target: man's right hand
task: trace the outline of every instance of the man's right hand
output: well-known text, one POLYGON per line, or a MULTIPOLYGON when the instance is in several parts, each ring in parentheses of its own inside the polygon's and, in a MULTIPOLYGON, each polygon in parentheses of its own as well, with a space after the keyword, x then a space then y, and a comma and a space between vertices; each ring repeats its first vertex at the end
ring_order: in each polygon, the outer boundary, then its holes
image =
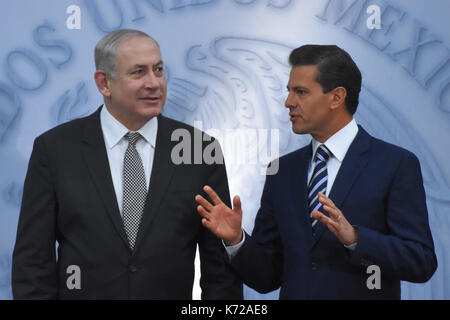
POLYGON ((227 207, 211 187, 205 186, 203 189, 207 194, 211 200, 213 204, 212 204, 200 195, 196 195, 195 199, 199 205, 196 209, 202 217, 202 224, 217 236, 223 240, 227 246, 237 245, 242 239, 243 233, 241 225, 242 223, 242 215, 241 204, 239 196, 235 196, 233 199, 233 209, 227 207))

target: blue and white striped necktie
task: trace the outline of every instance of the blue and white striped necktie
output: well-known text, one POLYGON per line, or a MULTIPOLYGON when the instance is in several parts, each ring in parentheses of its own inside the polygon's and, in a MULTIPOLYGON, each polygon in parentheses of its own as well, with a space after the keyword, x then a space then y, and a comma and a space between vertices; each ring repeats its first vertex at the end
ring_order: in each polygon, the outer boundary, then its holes
POLYGON ((330 157, 332 153, 330 151, 323 143, 318 148, 315 156, 314 163, 314 170, 310 181, 308 187, 308 203, 309 211, 311 219, 312 227, 317 223, 317 220, 312 218, 311 214, 313 210, 319 210, 321 204, 318 200, 318 192, 326 193, 327 183, 328 178, 327 169, 327 161, 330 157))

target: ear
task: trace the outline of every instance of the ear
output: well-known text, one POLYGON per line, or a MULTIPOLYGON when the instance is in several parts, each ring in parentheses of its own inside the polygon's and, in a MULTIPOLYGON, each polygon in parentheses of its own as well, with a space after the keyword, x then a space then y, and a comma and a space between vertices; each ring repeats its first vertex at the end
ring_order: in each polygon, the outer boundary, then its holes
POLYGON ((340 106, 344 106, 345 108, 345 101, 347 94, 346 90, 345 88, 340 86, 341 87, 337 87, 331 91, 331 109, 336 109, 340 107, 340 106))
POLYGON ((111 96, 110 85, 110 80, 106 74, 103 70, 97 70, 94 74, 94 79, 98 89, 103 96, 105 97, 109 97, 111 96))

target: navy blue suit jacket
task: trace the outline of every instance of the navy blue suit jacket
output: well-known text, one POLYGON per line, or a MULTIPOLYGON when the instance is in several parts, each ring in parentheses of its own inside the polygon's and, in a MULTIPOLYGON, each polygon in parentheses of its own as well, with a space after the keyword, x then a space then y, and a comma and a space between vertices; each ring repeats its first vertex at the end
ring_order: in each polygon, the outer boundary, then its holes
POLYGON ((231 262, 246 284, 260 292, 267 292, 277 289, 281 286, 280 299, 400 299, 400 280, 415 282, 425 282, 432 276, 437 266, 432 237, 429 227, 425 195, 419 161, 412 152, 371 137, 364 129, 360 128, 344 159, 331 190, 329 197, 358 231, 358 244, 353 252, 346 249, 326 226, 319 222, 313 235, 307 205, 307 186, 308 166, 312 156, 312 149, 310 145, 279 158, 279 172, 275 175, 267 176, 252 236, 247 235, 244 244, 231 262), (381 272, 381 289, 368 289, 367 282, 369 275, 366 268, 371 265, 377 265, 381 272))

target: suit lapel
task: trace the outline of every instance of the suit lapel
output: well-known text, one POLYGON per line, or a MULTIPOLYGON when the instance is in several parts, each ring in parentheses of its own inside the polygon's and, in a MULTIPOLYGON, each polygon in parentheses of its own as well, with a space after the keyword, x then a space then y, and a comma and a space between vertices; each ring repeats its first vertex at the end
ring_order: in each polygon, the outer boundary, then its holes
POLYGON ((171 153, 172 145, 170 136, 173 128, 171 128, 168 120, 162 116, 158 116, 158 126, 156 144, 153 164, 148 193, 146 202, 135 245, 135 248, 134 252, 136 252, 146 232, 150 227, 160 210, 159 209, 164 196, 167 192, 175 167, 171 159, 171 153))
POLYGON ((111 175, 107 153, 100 122, 100 113, 101 107, 94 114, 87 118, 86 124, 84 129, 83 142, 83 154, 88 168, 95 185, 99 193, 108 214, 116 230, 120 235, 122 239, 128 247, 128 239, 124 229, 118 206, 111 175))
MULTIPOLYGON (((369 160, 368 151, 370 147, 370 136, 360 125, 359 128, 358 133, 348 150, 344 158, 336 177, 328 197, 333 201, 337 208, 341 209, 344 202, 348 195, 350 190, 369 160)), ((328 228, 322 223, 318 222, 315 228, 314 245, 328 228)))

